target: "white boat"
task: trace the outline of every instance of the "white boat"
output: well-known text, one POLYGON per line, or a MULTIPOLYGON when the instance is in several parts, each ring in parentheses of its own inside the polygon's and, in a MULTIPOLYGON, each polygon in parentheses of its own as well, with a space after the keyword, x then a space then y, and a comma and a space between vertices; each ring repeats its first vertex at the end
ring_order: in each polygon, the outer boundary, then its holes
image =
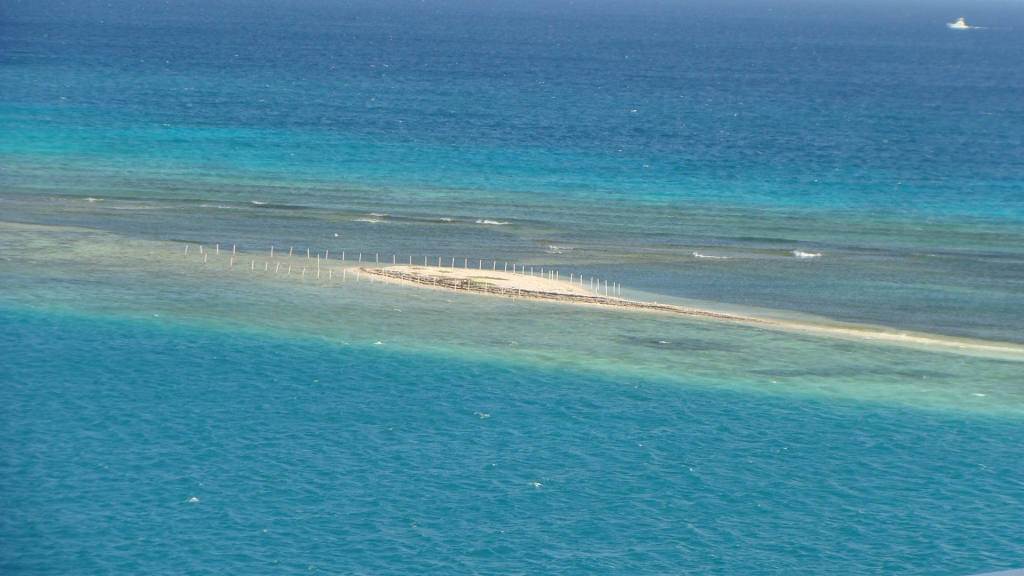
POLYGON ((972 28, 965 23, 965 19, 961 17, 956 22, 952 23, 948 23, 947 26, 952 29, 967 29, 972 28))

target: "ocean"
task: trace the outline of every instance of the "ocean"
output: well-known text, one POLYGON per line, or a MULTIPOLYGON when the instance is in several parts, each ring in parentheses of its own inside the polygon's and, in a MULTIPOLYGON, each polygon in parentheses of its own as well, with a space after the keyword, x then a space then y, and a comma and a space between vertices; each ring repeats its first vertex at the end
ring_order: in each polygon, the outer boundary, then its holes
POLYGON ((958 350, 954 343, 1024 343, 1024 40, 1024 8, 1012 3, 818 3, 516 2, 75 2, 0 2, 0 571, 11 574, 232 572, 433 573, 969 574, 1024 566, 1024 362, 1019 355, 958 350), (320 255, 326 266, 445 258, 499 267, 505 262, 620 282, 625 297, 946 339, 946 349, 664 315, 312 277, 320 255), (952 30, 945 25, 963 16, 978 29, 952 30))

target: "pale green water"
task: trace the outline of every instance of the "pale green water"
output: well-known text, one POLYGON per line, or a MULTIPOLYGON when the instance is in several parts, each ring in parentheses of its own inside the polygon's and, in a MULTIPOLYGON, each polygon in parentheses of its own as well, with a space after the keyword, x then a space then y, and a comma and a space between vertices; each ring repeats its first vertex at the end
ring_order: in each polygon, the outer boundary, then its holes
POLYGON ((1024 405, 1024 363, 1014 355, 992 358, 920 350, 892 344, 839 339, 704 320, 624 310, 607 310, 393 285, 348 282, 329 281, 326 259, 320 281, 315 280, 316 262, 299 249, 291 259, 280 249, 272 261, 267 253, 238 253, 233 271, 228 269, 231 247, 224 245, 220 255, 199 256, 196 243, 186 256, 182 244, 141 241, 96 231, 39 227, 8 227, 3 234, 5 299, 9 304, 69 310, 91 314, 152 318, 214 326, 228 326, 248 332, 315 336, 340 345, 382 344, 416 354, 515 363, 538 369, 571 369, 619 377, 748 389, 798 395, 821 395, 873 402, 893 402, 924 407, 999 413, 1020 413, 1024 405), (275 276, 277 263, 285 265, 275 276))

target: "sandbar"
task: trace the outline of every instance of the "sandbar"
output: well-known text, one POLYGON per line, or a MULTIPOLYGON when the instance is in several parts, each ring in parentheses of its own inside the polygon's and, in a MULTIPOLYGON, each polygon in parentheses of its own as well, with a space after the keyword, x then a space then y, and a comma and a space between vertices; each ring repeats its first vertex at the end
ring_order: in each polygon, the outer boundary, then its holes
POLYGON ((359 267, 360 272, 416 286, 454 290, 503 297, 550 301, 571 304, 589 305, 690 316, 785 331, 805 332, 827 336, 865 340, 975 355, 995 354, 1004 359, 1024 360, 1024 346, 1012 343, 995 342, 904 331, 886 327, 836 322, 828 324, 783 320, 663 303, 633 300, 605 294, 606 287, 603 283, 599 289, 592 289, 588 280, 580 281, 577 276, 572 276, 573 281, 528 273, 513 273, 500 270, 409 265, 359 267))

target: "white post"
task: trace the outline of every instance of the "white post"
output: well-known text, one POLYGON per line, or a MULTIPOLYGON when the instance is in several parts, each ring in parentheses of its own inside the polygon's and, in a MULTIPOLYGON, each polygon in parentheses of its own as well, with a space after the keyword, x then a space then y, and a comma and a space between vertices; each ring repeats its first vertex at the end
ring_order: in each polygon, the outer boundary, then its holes
POLYGON ((311 249, 307 248, 307 259, 310 259, 310 250, 311 249))
POLYGON ((216 244, 216 255, 219 255, 219 244, 220 243, 216 244))
MULTIPOLYGON (((375 253, 375 263, 379 263, 379 253, 375 253)), ((372 282, 372 277, 371 279, 371 284, 372 282)))
POLYGON ((325 250, 325 260, 329 260, 329 250, 325 250))
POLYGON ((204 263, 206 263, 208 258, 208 253, 206 254, 204 254, 204 263))
POLYGON ((265 262, 265 273, 268 272, 269 268, 269 262, 265 262))
POLYGON ((234 259, 233 255, 229 263, 229 269, 233 268, 233 257, 234 259))
POLYGON ((342 256, 342 261, 345 261, 345 253, 346 255, 345 251, 343 251, 342 256))
POLYGON ((274 254, 274 247, 272 244, 270 254, 270 258, 273 258, 274 254))
POLYGON ((276 265, 275 271, 275 275, 279 273, 280 263, 279 261, 276 265))
POLYGON ((287 276, 290 276, 291 271, 292 267, 293 266, 289 265, 288 268, 287 276))
POLYGON ((506 262, 505 262, 505 266, 504 270, 507 274, 508 263, 506 262))
POLYGON ((187 256, 189 246, 187 244, 185 247, 185 253, 187 256))
POLYGON ((333 279, 333 269, 329 269, 329 281, 332 281, 333 279))
POLYGON ((256 261, 252 260, 251 267, 251 272, 254 271, 254 262, 256 261))
POLYGON ((496 262, 495 260, 492 266, 492 271, 496 271, 496 262))
POLYGON ((233 257, 236 253, 236 246, 237 245, 233 244, 233 248, 232 253, 233 257))
POLYGON ((572 284, 574 276, 574 273, 571 273, 570 278, 570 284, 572 284))
POLYGON ((396 255, 393 255, 393 265, 396 264, 396 255))
POLYGON ((302 272, 301 279, 304 280, 304 276, 306 271, 306 267, 303 267, 302 272))

